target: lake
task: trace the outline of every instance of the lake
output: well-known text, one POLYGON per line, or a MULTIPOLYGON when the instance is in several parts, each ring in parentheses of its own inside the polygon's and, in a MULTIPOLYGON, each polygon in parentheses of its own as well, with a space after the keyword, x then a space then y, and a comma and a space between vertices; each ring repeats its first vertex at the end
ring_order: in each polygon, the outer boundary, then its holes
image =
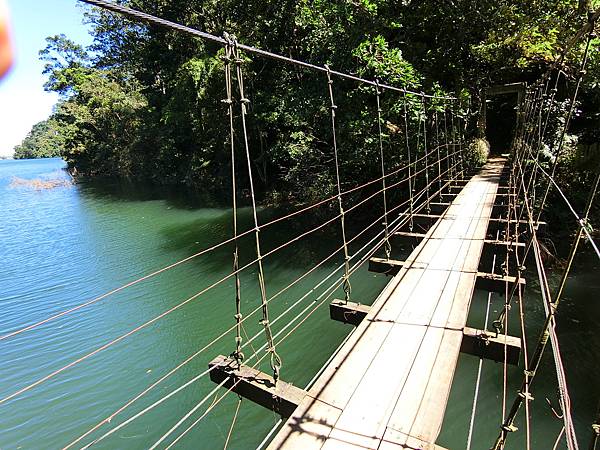
MULTIPOLYGON (((4 398, 123 335, 120 341, 0 405, 0 449, 52 449, 66 446, 235 324, 235 289, 232 277, 208 288, 231 272, 233 245, 225 245, 199 256, 63 317, 0 341, 0 396, 4 398), (187 300, 192 300, 129 336, 131 331, 187 300)), ((0 335, 4 335, 87 301, 232 237, 231 210, 203 196, 180 190, 106 181, 72 183, 60 159, 0 161, 0 261, 0 335), (49 189, 22 181, 35 179, 55 184, 49 189)), ((600 282, 598 261, 586 252, 579 256, 559 311, 558 328, 570 389, 574 417, 581 447, 586 448, 600 392, 600 282)), ((341 264, 339 252, 275 298, 269 305, 274 334, 286 335, 286 327, 294 317, 307 319, 276 348, 283 359, 282 379, 304 388, 352 329, 348 326, 330 321, 324 294, 331 283, 313 288, 341 264)), ((216 386, 205 376, 97 444, 93 448, 147 449, 216 386)), ((341 243, 337 221, 265 258, 266 289, 270 298, 335 251, 341 243)), ((437 444, 454 449, 465 448, 479 359, 461 354, 442 432, 437 444)), ((204 371, 209 361, 220 354, 229 355, 235 348, 232 330, 76 447, 111 429, 204 371)), ((532 419, 532 448, 551 449, 563 423, 553 416, 545 398, 558 405, 553 362, 548 350, 533 386, 532 419)), ((472 449, 488 449, 497 435, 501 419, 502 365, 484 360, 472 449)), ((178 444, 179 448, 223 448, 238 401, 236 394, 227 395, 178 444)), ((275 414, 247 401, 242 401, 229 448, 255 449, 279 418, 275 414)), ((264 254, 326 220, 330 210, 316 216, 305 215, 273 224, 260 233, 264 254)), ((532 349, 544 318, 533 263, 529 263, 525 303, 529 345, 532 349)), ((352 276, 352 297, 364 303, 371 303, 386 283, 386 276, 371 274, 363 267, 352 276)), ((240 274, 242 310, 245 316, 260 305, 256 268, 252 264, 240 274)), ((258 336, 243 352, 250 358, 265 343, 258 312, 244 322, 244 336, 258 336)), ((468 325, 483 327, 487 295, 476 293, 468 325)), ((241 266, 255 258, 253 234, 239 240, 241 266)), ((521 380, 522 368, 508 367, 509 405, 521 380)), ((520 431, 509 436, 507 449, 524 449, 524 421, 518 421, 520 431)), ((240 231, 252 228, 250 208, 240 209, 240 231)), ((181 433, 216 400, 212 397, 167 442, 181 433)), ((259 214, 261 224, 280 216, 283 212, 264 207, 259 214)), ((518 335, 518 308, 513 306, 509 331, 518 335)), ((492 297, 492 316, 503 305, 503 297, 492 297)), ((353 252, 372 235, 357 240, 353 252)), ((360 225, 350 223, 351 236, 360 225)), ((559 273, 552 273, 552 283, 556 284, 559 273)), ((270 371, 266 361, 260 368, 270 371)))

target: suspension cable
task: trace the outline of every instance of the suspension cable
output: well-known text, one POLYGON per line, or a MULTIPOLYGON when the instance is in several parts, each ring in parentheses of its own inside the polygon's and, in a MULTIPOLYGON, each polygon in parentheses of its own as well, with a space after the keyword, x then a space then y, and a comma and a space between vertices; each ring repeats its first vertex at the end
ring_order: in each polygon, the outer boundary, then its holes
MULTIPOLYGON (((226 45, 227 43, 226 39, 164 19, 124 6, 104 0, 78 0, 78 1, 102 8, 138 20, 150 23, 154 25, 162 26, 188 34, 217 44, 226 45)), ((328 72, 327 68, 289 57, 284 56, 251 46, 237 43, 238 49, 247 52, 256 54, 264 57, 324 73, 328 72)), ((375 86, 377 82, 346 73, 332 70, 330 74, 343 78, 369 85, 375 86)), ((406 89, 384 84, 380 84, 383 89, 399 92, 404 92, 414 94, 418 94, 406 89)), ((426 94, 427 98, 433 98, 452 99, 455 97, 426 94)))

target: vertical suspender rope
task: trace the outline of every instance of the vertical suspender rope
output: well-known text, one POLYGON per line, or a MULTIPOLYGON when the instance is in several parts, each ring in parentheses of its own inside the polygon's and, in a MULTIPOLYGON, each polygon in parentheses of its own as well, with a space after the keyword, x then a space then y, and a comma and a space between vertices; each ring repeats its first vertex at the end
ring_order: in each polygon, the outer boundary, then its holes
POLYGON ((235 38, 233 38, 234 54, 241 109, 241 117, 249 182, 253 213, 258 270, 258 278, 261 298, 262 314, 262 318, 261 323, 264 327, 267 343, 267 352, 270 353, 270 365, 273 372, 274 381, 276 384, 279 378, 282 361, 276 351, 270 326, 267 300, 264 273, 260 243, 260 230, 258 221, 255 194, 250 155, 246 120, 248 100, 244 94, 244 87, 242 66, 243 62, 235 38))
POLYGON ((431 213, 430 201, 429 188, 429 174, 428 153, 427 130, 427 113, 426 100, 423 92, 421 95, 421 101, 423 112, 423 131, 424 153, 425 176, 426 190, 426 207, 427 215, 431 213))
POLYGON ((408 117, 407 101, 406 96, 406 91, 403 94, 403 106, 405 135, 405 139, 408 161, 408 179, 409 201, 409 231, 412 232, 414 227, 413 212, 413 190, 414 192, 412 177, 412 161, 411 155, 409 134, 408 117))
POLYGON ((590 441, 589 449, 587 450, 597 450, 597 445, 599 441, 600 443, 600 402, 597 410, 595 422, 591 425, 592 431, 592 437, 590 441))
POLYGON ((351 286, 349 279, 349 256, 345 226, 345 213, 343 207, 342 201, 338 153, 336 131, 336 116, 335 112, 337 108, 334 101, 333 88, 333 81, 331 77, 331 71, 328 65, 326 65, 327 72, 328 88, 330 100, 330 110, 332 129, 332 141, 334 152, 336 179, 341 226, 344 254, 344 267, 343 288, 345 295, 345 301, 348 302, 350 298, 351 286))
POLYGON ((386 258, 390 260, 391 252, 391 246, 389 238, 389 230, 387 206, 387 195, 385 165, 383 147, 382 127, 381 126, 382 119, 381 115, 382 111, 380 103, 380 98, 382 91, 378 80, 376 80, 376 95, 377 117, 378 128, 379 144, 382 179, 382 190, 384 214, 384 225, 385 241, 384 246, 386 258))
POLYGON ((242 337, 241 336, 241 323, 242 319, 241 308, 241 296, 239 268, 239 251, 237 238, 238 234, 237 223, 237 191, 236 180, 235 157, 234 129, 233 116, 232 78, 231 75, 231 65, 233 53, 233 43, 229 35, 225 33, 224 36, 227 42, 225 49, 225 54, 222 58, 224 65, 227 98, 223 101, 227 106, 229 119, 230 137, 232 196, 233 222, 234 248, 233 261, 233 270, 235 273, 235 298, 236 312, 235 316, 236 324, 235 350, 231 355, 239 365, 244 359, 244 355, 241 350, 242 337))
POLYGON ((442 179, 441 168, 440 145, 439 131, 438 116, 437 107, 434 111, 434 120, 435 124, 436 142, 435 141, 437 157, 438 175, 438 193, 441 194, 442 192, 442 179))
MULTIPOLYGON (((453 179, 452 172, 453 167, 452 167, 450 159, 451 159, 450 153, 450 149, 448 141, 448 136, 447 113, 447 104, 444 110, 444 134, 446 149, 447 174, 448 179, 451 180, 453 179)), ((453 148, 452 151, 454 151, 453 148)))
POLYGON ((451 156, 451 161, 453 168, 454 166, 453 173, 453 180, 458 180, 458 170, 456 162, 456 155, 455 149, 457 145, 456 141, 457 139, 457 133, 455 121, 455 114, 453 109, 451 106, 450 111, 450 118, 451 134, 452 138, 451 139, 453 146, 451 156))
MULTIPOLYGON (((545 108, 547 111, 543 126, 540 130, 539 139, 537 143, 535 161, 533 171, 533 176, 529 177, 527 184, 527 190, 529 191, 531 186, 533 186, 533 204, 535 204, 536 192, 536 183, 538 172, 539 174, 537 163, 539 160, 551 112, 551 107, 554 102, 555 95, 558 89, 558 85, 562 72, 563 71, 558 71, 554 87, 551 91, 549 98, 546 95, 543 101, 544 105, 540 109, 540 118, 545 108)), ((546 94, 550 81, 550 77, 548 77, 546 88, 546 94)))
POLYGON ((460 171, 461 175, 461 180, 463 180, 465 176, 463 146, 463 137, 464 139, 463 128, 461 122, 462 118, 460 114, 460 106, 461 105, 457 104, 457 114, 459 146, 460 171))

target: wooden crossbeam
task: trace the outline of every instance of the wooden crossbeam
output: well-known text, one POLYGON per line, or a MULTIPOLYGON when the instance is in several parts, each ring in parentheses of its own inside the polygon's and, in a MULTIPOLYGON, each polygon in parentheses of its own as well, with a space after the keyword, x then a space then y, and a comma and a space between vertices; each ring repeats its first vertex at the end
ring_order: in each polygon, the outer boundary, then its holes
MULTIPOLYGON (((505 218, 490 218, 489 221, 490 221, 490 225, 493 224, 500 224, 505 226, 507 224, 508 220, 505 218)), ((547 223, 543 221, 538 221, 537 224, 538 228, 547 226, 547 223)), ((528 221, 523 219, 518 221, 519 225, 528 225, 528 221)), ((514 225, 517 221, 518 220, 511 219, 510 221, 511 225, 514 225)))
POLYGON ((371 308, 370 306, 348 301, 336 299, 331 302, 329 310, 330 312, 330 319, 356 326, 366 317, 371 308))
MULTIPOLYGON (((436 221, 445 216, 441 214, 414 213, 412 216, 414 224, 426 227, 433 225, 436 221)), ((489 219, 488 228, 488 232, 493 233, 499 230, 504 230, 508 222, 513 227, 518 222, 514 218, 509 221, 505 218, 494 217, 489 219)), ((547 223, 543 221, 539 221, 537 224, 537 229, 540 230, 547 226, 547 223)), ((528 220, 518 220, 519 226, 528 226, 528 220)), ((400 215, 404 217, 411 217, 410 213, 401 213, 400 215)))
POLYGON ((494 240, 486 239, 483 244, 495 247, 516 248, 523 248, 527 245, 523 242, 516 242, 510 241, 494 240))
MULTIPOLYGON (((505 345, 506 347, 506 353, 507 363, 513 365, 518 365, 519 363, 521 348, 521 339, 517 337, 500 335, 496 337, 494 333, 469 327, 463 327, 463 337, 460 350, 463 353, 469 354, 498 362, 503 362, 505 354, 505 345)), ((370 311, 371 307, 357 303, 340 300, 334 300, 330 305, 330 319, 355 326, 358 326, 370 311)))
POLYGON ((422 239, 427 235, 424 233, 417 232, 401 231, 397 231, 392 234, 396 237, 401 237, 417 239, 422 239))
POLYGON ((243 364, 239 365, 233 358, 219 355, 209 363, 210 373, 210 379, 215 383, 219 384, 225 381, 223 387, 229 389, 243 397, 248 399, 287 418, 291 415, 306 395, 306 391, 293 385, 280 380, 275 384, 272 376, 243 364))
POLYGON ((395 275, 398 273, 405 263, 404 261, 400 261, 391 259, 373 257, 369 259, 369 266, 368 271, 376 273, 383 273, 387 275, 395 275))
POLYGON ((468 182, 468 180, 452 179, 445 179, 441 181, 443 182, 441 183, 448 183, 456 185, 466 185, 468 182))
POLYGON ((476 281, 475 288, 503 294, 505 293, 506 282, 509 282, 509 290, 517 282, 523 286, 526 286, 525 278, 519 278, 518 280, 513 276, 506 276, 490 273, 478 272, 476 281))
POLYGON ((460 352, 469 354, 498 362, 503 362, 505 354, 505 344, 506 350, 507 363, 518 366, 520 357, 521 347, 521 339, 513 336, 509 336, 499 335, 495 338, 495 333, 476 329, 464 326, 460 352))
POLYGON ((441 213, 445 211, 450 205, 452 203, 448 202, 430 202, 429 204, 430 208, 433 213, 441 213))

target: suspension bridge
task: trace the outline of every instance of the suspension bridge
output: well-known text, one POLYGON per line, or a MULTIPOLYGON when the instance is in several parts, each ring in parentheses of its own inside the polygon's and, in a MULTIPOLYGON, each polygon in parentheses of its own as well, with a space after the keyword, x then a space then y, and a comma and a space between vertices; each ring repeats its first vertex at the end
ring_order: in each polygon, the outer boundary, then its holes
MULTIPOLYGON (((125 345, 135 334, 224 284, 233 282, 231 309, 234 322, 174 368, 164 373, 89 429, 65 442, 64 448, 87 448, 108 438, 194 384, 209 377, 215 384, 183 417, 164 419, 170 424, 150 448, 173 448, 232 392, 240 396, 224 446, 234 443, 236 422, 243 400, 258 403, 281 416, 261 445, 269 448, 442 449, 438 439, 461 352, 480 358, 466 447, 471 449, 483 359, 503 364, 502 420, 493 449, 505 448, 522 408, 526 448, 531 448, 530 424, 533 383, 548 341, 552 351, 563 424, 557 443, 563 438, 569 450, 579 448, 572 417, 568 387, 554 319, 577 251, 584 237, 600 259, 600 252, 590 232, 589 215, 600 180, 597 175, 582 213, 578 213, 562 190, 555 176, 585 70, 598 14, 591 14, 588 21, 566 46, 565 52, 583 42, 585 48, 551 168, 543 168, 541 151, 562 71, 559 60, 535 83, 529 86, 501 86, 489 90, 488 95, 500 95, 518 89, 517 122, 513 143, 507 154, 490 158, 482 168, 472 168, 467 165, 466 125, 458 98, 416 92, 243 45, 232 36, 219 37, 103 0, 82 0, 88 4, 222 45, 224 99, 229 138, 224 149, 231 154, 232 210, 233 236, 219 243, 84 302, 0 336, 0 343, 56 322, 189 261, 225 248, 233 250, 233 270, 188 298, 125 333, 38 378, 18 386, 0 402, 16 408, 23 394, 34 395, 36 388, 116 345, 125 345), (331 150, 336 183, 335 194, 265 223, 259 221, 247 124, 249 99, 244 90, 244 53, 323 74, 323 90, 331 121, 331 150), (341 179, 339 145, 340 121, 336 98, 336 81, 343 78, 372 90, 381 175, 357 187, 341 179), (290 382, 277 349, 315 314, 329 314, 331 318, 354 328, 308 385, 302 388, 290 382), (268 295, 264 261, 276 252, 301 243, 329 225, 339 225, 340 246, 274 295, 268 295), (558 290, 550 289, 538 236, 550 191, 556 191, 572 213, 574 238, 558 290), (546 320, 533 352, 527 348, 527 329, 524 315, 525 261, 533 260, 546 320), (276 224, 312 214, 323 206, 335 211, 334 216, 265 253, 260 238, 276 224), (393 93, 401 107, 403 145, 393 150, 401 155, 394 166, 387 165, 382 98, 393 93), (361 269, 388 275, 388 282, 370 305, 352 293, 352 276, 361 269), (150 404, 144 397, 201 355, 208 358, 208 368, 150 404), (269 307, 324 264, 335 264, 334 270, 297 299, 289 299, 289 305, 278 317, 271 317, 269 307), (243 168, 248 180, 254 226, 241 232, 238 227, 238 151, 243 154, 243 168), (251 269, 258 274, 259 301, 251 311, 243 310, 240 274, 251 269), (469 314, 475 291, 488 292, 485 325, 481 329, 469 326, 469 314), (382 212, 358 232, 349 229, 348 217, 365 207, 382 212), (253 238, 256 253, 250 263, 240 264, 238 242, 245 237, 253 238), (512 394, 507 390, 508 364, 523 367, 518 393, 512 394), (516 304, 521 327, 516 336, 508 333, 508 316, 516 304), (490 316, 491 295, 502 295, 505 303, 497 318, 490 316), (234 335, 230 355, 214 354, 215 344, 234 335), (259 318, 262 331, 247 337, 244 324, 259 318), (397 246, 412 248, 408 255, 398 260, 394 252, 397 246)), ((592 446, 598 438, 600 425, 595 424, 592 446)))

